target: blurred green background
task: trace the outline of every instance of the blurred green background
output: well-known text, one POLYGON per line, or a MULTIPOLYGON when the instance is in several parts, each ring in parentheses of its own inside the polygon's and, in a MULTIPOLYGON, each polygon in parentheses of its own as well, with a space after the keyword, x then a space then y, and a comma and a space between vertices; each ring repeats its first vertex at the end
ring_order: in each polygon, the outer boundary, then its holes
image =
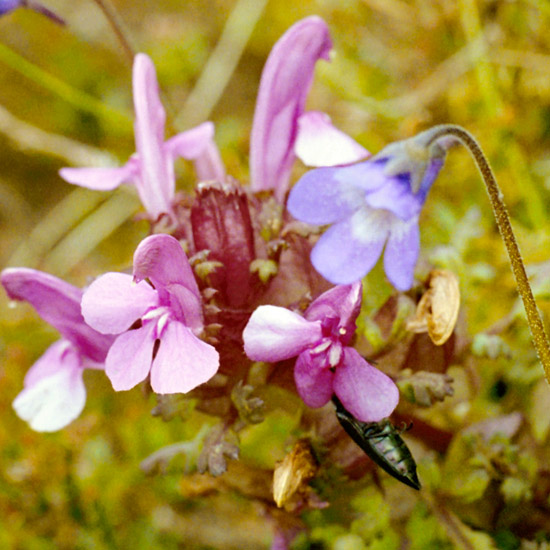
MULTIPOLYGON (((481 142, 496 171, 544 312, 550 314, 549 252, 550 146, 550 4, 542 0, 325 0, 293 2, 279 0, 121 1, 114 3, 137 51, 147 52, 155 62, 169 117, 169 135, 210 119, 216 124, 216 139, 230 175, 247 182, 249 134, 260 73, 271 47, 291 24, 313 13, 325 18, 332 32, 335 54, 331 63, 319 63, 307 107, 328 112, 335 123, 374 153, 390 141, 404 138, 437 123, 452 122, 468 128, 481 142)), ((133 151, 131 67, 102 10, 91 0, 44 0, 46 5, 66 20, 65 28, 30 10, 21 9, 0 18, 0 265, 40 268, 81 286, 98 273, 130 267, 133 250, 149 229, 144 221, 134 221, 141 208, 131 189, 101 194, 68 185, 56 173, 62 167, 124 162, 133 151)), ((0 300, 0 548, 42 549, 67 548, 201 548, 268 549, 272 536, 265 517, 252 501, 222 494, 201 499, 184 499, 180 488, 182 462, 163 476, 145 477, 138 464, 159 447, 190 436, 181 422, 164 423, 148 414, 155 401, 136 390, 115 395, 100 372, 86 372, 89 399, 82 417, 58 434, 35 434, 13 413, 10 403, 21 389, 24 373, 57 336, 25 305, 10 307, 4 295, 0 300)), ((460 276, 464 313, 471 336, 496 324, 517 307, 513 281, 484 191, 466 151, 452 152, 423 212, 421 228, 425 259, 454 270, 460 276)), ((519 409, 528 417, 539 444, 546 442, 550 418, 549 393, 541 378, 525 327, 511 332, 509 346, 526 364, 492 363, 480 382, 486 388, 501 376, 525 393, 504 407, 480 401, 469 410, 468 422, 519 409)), ((457 423, 466 398, 458 396, 433 417, 457 423)), ((193 183, 191 170, 178 163, 179 189, 190 189, 193 183)), ((268 467, 278 455, 256 459, 268 467)), ((462 547, 456 542, 431 548, 462 547)))

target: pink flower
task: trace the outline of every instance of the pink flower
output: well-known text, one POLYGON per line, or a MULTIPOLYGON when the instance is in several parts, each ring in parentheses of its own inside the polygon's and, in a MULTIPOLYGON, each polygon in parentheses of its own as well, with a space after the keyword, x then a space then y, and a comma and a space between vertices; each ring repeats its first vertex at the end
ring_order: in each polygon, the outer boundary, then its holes
POLYGON ((332 45, 327 25, 322 19, 316 16, 311 16, 298 22, 289 29, 272 49, 263 71, 257 99, 251 136, 250 157, 251 184, 253 191, 274 190, 277 199, 282 202, 288 188, 292 166, 297 156, 306 164, 313 166, 325 166, 351 163, 365 158, 369 154, 365 149, 349 137, 333 127, 328 116, 317 112, 304 113, 306 99, 313 77, 316 62, 320 59, 328 60, 332 45))
POLYGON ((367 362, 350 344, 356 328, 355 321, 360 311, 362 286, 359 282, 352 285, 337 286, 324 293, 313 302, 302 316, 284 308, 268 305, 258 307, 252 315, 243 333, 245 351, 249 358, 259 361, 276 362, 298 356, 294 372, 296 386, 299 394, 307 405, 315 408, 325 405, 335 393, 347 410, 358 419, 365 422, 375 422, 390 415, 398 403, 399 395, 398 389, 392 380, 367 362))
POLYGON ((206 122, 192 129, 177 135, 165 142, 164 133, 166 115, 159 98, 158 86, 154 65, 147 55, 141 53, 136 55, 133 70, 133 88, 135 115, 135 130, 136 152, 125 165, 119 168, 63 168, 60 172, 61 177, 70 183, 97 190, 111 190, 123 183, 133 183, 147 212, 154 220, 164 213, 173 215, 172 207, 175 191, 174 159, 179 156, 194 161, 199 180, 224 179, 225 173, 217 148, 213 141, 214 127, 211 122, 206 122))
POLYGON ((219 364, 219 354, 214 348, 197 337, 203 330, 201 299, 193 273, 186 256, 178 241, 169 235, 161 234, 150 236, 143 240, 135 251, 133 276, 119 273, 107 273, 93 282, 84 294, 82 301, 82 312, 87 323, 104 334, 119 334, 106 357, 105 370, 116 391, 128 390, 149 376, 153 391, 160 394, 185 393, 210 379, 217 371, 219 364))
POLYGON ((113 341, 112 337, 99 334, 85 323, 80 310, 81 290, 51 275, 31 269, 23 268, 8 268, 1 273, 1 282, 10 298, 29 302, 43 319, 56 328, 61 334, 63 338, 49 347, 47 351, 38 359, 28 372, 24 380, 24 388, 14 401, 13 406, 18 416, 29 423, 33 430, 46 432, 57 431, 67 425, 79 416, 83 409, 86 398, 86 392, 83 380, 83 368, 101 369, 108 350, 113 341))

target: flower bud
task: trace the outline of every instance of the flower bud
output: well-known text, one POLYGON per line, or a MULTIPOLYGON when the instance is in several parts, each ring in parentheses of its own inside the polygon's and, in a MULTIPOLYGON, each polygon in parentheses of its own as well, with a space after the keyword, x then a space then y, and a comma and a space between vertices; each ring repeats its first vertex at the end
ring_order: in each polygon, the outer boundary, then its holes
POLYGON ((295 444, 291 452, 286 455, 282 462, 278 463, 275 467, 273 481, 273 494, 274 500, 279 508, 285 508, 292 507, 299 498, 307 492, 307 485, 309 481, 315 474, 317 470, 317 463, 312 453, 309 443, 305 439, 300 439, 295 444))
POLYGON ((457 321, 460 303, 460 295, 458 279, 452 272, 445 270, 433 270, 430 274, 429 289, 422 297, 417 306, 415 317, 407 323, 407 329, 416 333, 427 332, 435 345, 443 345, 451 336, 457 321))

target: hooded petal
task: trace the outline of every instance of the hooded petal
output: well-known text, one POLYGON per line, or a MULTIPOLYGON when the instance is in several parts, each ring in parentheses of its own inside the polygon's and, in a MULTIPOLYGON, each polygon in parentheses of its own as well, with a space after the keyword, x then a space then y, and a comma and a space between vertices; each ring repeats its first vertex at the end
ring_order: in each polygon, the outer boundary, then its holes
POLYGON ((223 181, 225 178, 225 169, 218 149, 214 141, 214 126, 212 122, 205 122, 192 129, 185 132, 181 133, 166 141, 164 145, 166 153, 170 155, 173 159, 179 156, 189 160, 195 161, 195 167, 199 181, 205 181, 212 180, 223 181))
POLYGON ((107 273, 94 281, 84 293, 82 300, 82 313, 86 322, 95 329, 105 334, 118 334, 129 329, 136 320, 140 319, 147 310, 158 305, 158 293, 145 281, 135 283, 131 275, 120 273, 107 273))
POLYGON ((333 383, 334 373, 328 368, 320 368, 316 362, 312 360, 309 350, 306 350, 298 356, 294 370, 294 376, 297 390, 304 403, 310 407, 315 408, 321 407, 329 401, 333 393, 333 383))
POLYGON ((394 382, 386 375, 365 361, 354 348, 347 347, 344 352, 344 362, 336 369, 334 379, 334 392, 348 411, 359 420, 366 422, 376 422, 390 415, 398 404, 399 398, 399 391, 394 382))
POLYGON ((390 234, 384 254, 384 264, 385 272, 390 282, 397 290, 404 291, 409 290, 412 286, 414 278, 414 271, 418 258, 420 246, 420 239, 418 223, 418 217, 416 217, 407 222, 396 220, 391 224, 390 234))
POLYGON ((378 261, 388 234, 388 225, 384 218, 376 215, 376 213, 362 208, 349 219, 336 224, 327 230, 319 240, 312 251, 311 260, 316 270, 329 281, 336 284, 347 284, 358 281, 368 273, 378 261))
POLYGON ((362 286, 359 281, 351 285, 339 285, 329 290, 322 294, 309 306, 304 315, 307 320, 322 320, 327 317, 332 318, 339 318, 339 327, 346 327, 351 324, 353 328, 351 331, 352 335, 355 329, 355 321, 360 312, 362 297, 362 286))
POLYGON ((105 371, 111 382, 115 391, 124 391, 132 388, 148 376, 153 358, 153 350, 156 338, 156 322, 151 322, 138 329, 128 331, 118 336, 108 353, 105 364, 105 371))
POLYGON ((139 164, 136 158, 131 158, 124 166, 116 168, 106 168, 102 167, 96 168, 63 168, 59 171, 59 175, 67 182, 87 188, 100 191, 108 191, 114 189, 123 183, 130 183, 135 179, 139 171, 139 164))
POLYGON ((320 341, 322 337, 320 321, 308 321, 301 316, 285 308, 267 305, 257 307, 250 318, 243 332, 244 348, 248 357, 256 361, 276 362, 296 356, 309 347, 320 341))
POLYGON ((139 245, 134 254, 134 266, 133 273, 135 280, 139 281, 148 278, 159 292, 163 291, 165 287, 171 284, 179 284, 184 286, 199 298, 200 296, 198 288, 193 272, 186 255, 177 239, 167 234, 156 234, 145 238, 139 245))
POLYGON ((163 332, 159 349, 152 366, 151 373, 151 385, 154 392, 162 394, 181 393, 187 393, 199 385, 205 383, 217 372, 219 365, 219 355, 215 348, 199 339, 192 333, 190 329, 180 322, 169 322, 163 332))
POLYGON ((354 163, 368 157, 370 153, 353 139, 332 125, 330 117, 325 113, 314 111, 309 111, 300 116, 298 123, 298 133, 295 146, 296 156, 307 166, 315 167, 320 166, 327 167, 354 163))
POLYGON ((165 111, 160 101, 155 69, 151 59, 143 53, 138 53, 135 58, 133 69, 133 91, 135 114, 135 134, 136 148, 140 166, 139 178, 136 184, 142 201, 149 214, 155 218, 162 213, 171 212, 171 206, 175 191, 175 181, 171 161, 165 153, 164 144, 165 111))
POLYGON ((80 352, 94 361, 102 362, 113 340, 111 337, 100 334, 86 324, 81 314, 80 304, 82 295, 81 290, 53 276, 43 272, 26 268, 9 268, 2 271, 0 279, 10 299, 28 301, 43 319, 57 329, 63 336, 74 344, 80 352))
POLYGON ((326 23, 317 16, 311 16, 300 21, 291 27, 275 45, 268 58, 263 71, 258 94, 251 136, 250 165, 252 190, 257 191, 273 189, 279 200, 283 198, 288 186, 290 171, 295 158, 294 149, 297 133, 297 120, 302 115, 307 94, 311 85, 316 61, 323 58, 328 60, 332 44, 326 23))
POLYGON ((28 422, 33 430, 41 432, 52 432, 63 428, 79 416, 85 406, 86 392, 82 377, 83 370, 80 365, 79 353, 75 350, 66 348, 61 352, 60 342, 51 346, 46 353, 31 369, 25 380, 25 387, 14 400, 13 407, 19 417, 28 422))

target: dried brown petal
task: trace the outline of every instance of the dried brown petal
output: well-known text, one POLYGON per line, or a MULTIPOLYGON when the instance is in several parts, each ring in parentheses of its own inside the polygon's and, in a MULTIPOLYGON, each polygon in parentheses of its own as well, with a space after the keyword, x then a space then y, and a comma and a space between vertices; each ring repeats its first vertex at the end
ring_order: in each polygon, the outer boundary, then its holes
POLYGON ((275 466, 273 480, 273 496, 278 508, 286 507, 292 504, 296 497, 299 497, 307 492, 307 485, 309 481, 315 474, 317 470, 317 463, 312 453, 310 445, 307 440, 302 439, 297 441, 290 453, 287 454, 283 460, 275 466))
POLYGON ((398 386, 401 392, 406 396, 408 400, 421 406, 429 407, 436 401, 443 401, 445 397, 453 395, 454 391, 452 385, 453 379, 449 375, 436 373, 432 372, 420 371, 413 374, 409 371, 403 371, 403 375, 398 381, 398 386))
POLYGON ((447 341, 453 332, 458 316, 460 301, 460 295, 458 278, 451 272, 446 270, 433 270, 430 275, 428 291, 423 295, 417 306, 415 317, 407 323, 407 329, 416 333, 427 332, 435 345, 442 345, 447 341))

